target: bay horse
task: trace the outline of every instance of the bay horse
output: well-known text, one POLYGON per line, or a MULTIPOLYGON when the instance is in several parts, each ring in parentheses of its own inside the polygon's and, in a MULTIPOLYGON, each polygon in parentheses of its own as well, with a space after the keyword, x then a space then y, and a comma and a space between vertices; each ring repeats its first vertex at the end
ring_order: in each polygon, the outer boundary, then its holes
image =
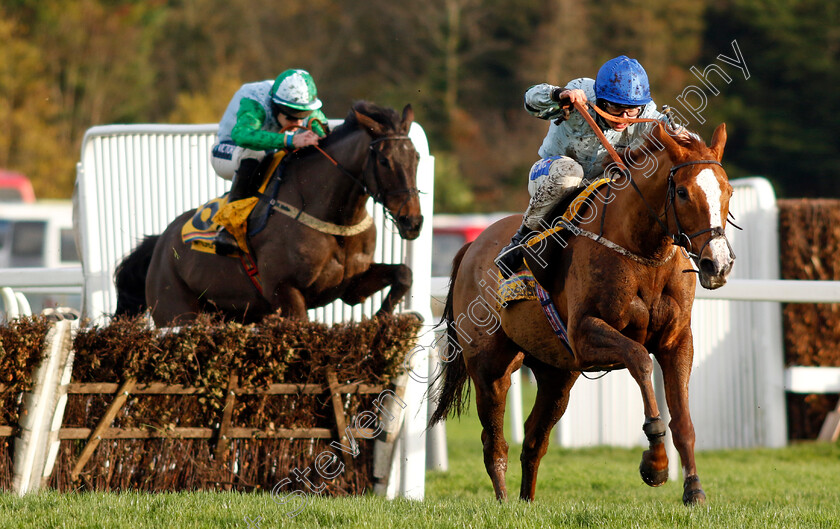
POLYGON ((641 148, 625 153, 622 159, 630 171, 610 184, 612 199, 588 201, 576 229, 560 238, 550 236, 526 252, 526 261, 538 282, 546 289, 567 329, 569 347, 562 345, 538 301, 517 301, 500 305, 496 292, 498 272, 494 259, 520 224, 521 216, 510 216, 488 227, 476 240, 462 248, 455 258, 442 322, 447 324, 448 345, 444 358, 443 381, 437 390, 438 405, 429 422, 434 425, 451 414, 460 414, 467 401, 470 378, 474 382, 478 416, 481 422, 484 462, 498 500, 505 500, 508 447, 503 430, 506 397, 511 375, 524 364, 532 369, 538 384, 536 400, 526 423, 521 457, 522 471, 520 499, 534 500, 539 462, 547 450, 550 432, 567 408, 571 388, 582 372, 627 368, 641 389, 645 416, 642 428, 651 446, 643 454, 640 470, 644 483, 657 487, 668 479, 668 461, 663 442, 665 428, 654 393, 651 353, 662 369, 671 430, 684 472, 683 502, 688 505, 705 502, 694 458, 695 433, 689 411, 688 387, 693 355, 691 311, 695 293, 694 261, 702 287, 712 289, 724 285, 735 258, 724 232, 732 189, 720 161, 727 138, 724 123, 715 130, 710 147, 697 137, 674 137, 660 124, 655 125, 641 148))
POLYGON ((287 154, 277 199, 320 221, 340 228, 361 226, 356 234, 332 234, 310 227, 287 215, 271 213, 263 230, 249 239, 263 291, 259 292, 238 259, 192 250, 182 240, 181 227, 197 210, 182 213, 158 236, 147 237, 118 267, 115 277, 119 300, 116 315, 131 315, 149 308, 156 325, 175 325, 193 321, 200 312, 215 312, 244 323, 254 322, 275 311, 290 318, 307 319, 307 309, 322 306, 338 299, 355 305, 385 287, 390 287, 378 313, 391 313, 412 284, 412 272, 406 265, 373 263, 377 229, 371 221, 365 230, 363 222, 369 219, 365 206, 369 197, 383 205, 404 240, 418 238, 423 223, 415 177, 420 155, 407 135, 415 114, 408 104, 400 117, 396 111, 363 101, 355 103, 344 122, 319 143, 320 150, 312 147, 287 154))

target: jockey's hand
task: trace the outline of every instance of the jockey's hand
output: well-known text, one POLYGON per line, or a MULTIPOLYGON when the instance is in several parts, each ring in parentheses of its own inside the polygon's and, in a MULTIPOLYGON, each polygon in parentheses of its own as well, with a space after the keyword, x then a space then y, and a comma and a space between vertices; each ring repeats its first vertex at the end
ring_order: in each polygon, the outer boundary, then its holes
POLYGON ((688 130, 683 127, 676 137, 684 141, 687 141, 691 136, 691 135, 688 130))
POLYGON ((305 131, 299 132, 294 135, 292 143, 295 148, 301 148, 318 144, 320 138, 312 131, 307 130, 305 131))
POLYGON ((584 104, 588 101, 585 92, 580 89, 572 89, 570 90, 564 90, 560 93, 558 97, 558 101, 562 104, 572 104, 576 103, 584 104))

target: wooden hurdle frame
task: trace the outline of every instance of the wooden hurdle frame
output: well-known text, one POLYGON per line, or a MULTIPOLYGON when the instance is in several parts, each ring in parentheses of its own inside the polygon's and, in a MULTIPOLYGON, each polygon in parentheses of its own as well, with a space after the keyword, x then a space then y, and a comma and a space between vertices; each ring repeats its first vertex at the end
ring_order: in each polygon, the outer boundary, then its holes
MULTIPOLYGON (((80 233, 78 244, 83 265, 83 315, 102 325, 116 306, 112 277, 116 264, 144 235, 161 232, 176 215, 224 192, 228 183, 215 176, 209 164, 209 152, 215 138, 216 125, 107 125, 90 129, 83 140, 81 160, 77 167, 74 220, 80 233)), ((110 424, 130 394, 196 391, 195 388, 155 385, 136 385, 126 380, 122 386, 103 384, 69 384, 73 354, 67 349, 46 383, 37 382, 33 393, 51 392, 51 403, 40 416, 40 423, 20 428, 2 427, 0 433, 28 437, 18 445, 38 453, 15 465, 15 490, 21 494, 39 489, 51 472, 61 439, 88 439, 74 472, 77 477, 100 441, 111 435, 153 438, 156 433, 136 431, 113 432, 110 424), (107 412, 93 429, 60 429, 67 393, 102 392, 116 394, 107 412), (49 443, 32 440, 35 430, 49 438, 49 443)), ((403 409, 395 409, 398 419, 383 429, 383 434, 375 442, 374 471, 377 492, 390 498, 400 496, 422 500, 425 481, 426 385, 404 374, 404 384, 395 386, 408 405, 403 409)), ((380 206, 370 203, 369 210, 380 230, 375 257, 379 262, 406 262, 414 272, 415 282, 398 310, 412 311, 431 323, 430 292, 431 262, 431 222, 416 241, 403 241, 388 223, 380 206)), ((337 379, 325 381, 325 385, 275 385, 266 390, 239 387, 236 380, 231 378, 227 398, 264 391, 274 392, 307 391, 332 396, 337 431, 322 428, 317 431, 256 431, 231 427, 229 422, 215 432, 198 429, 172 432, 198 439, 217 435, 222 441, 259 435, 324 438, 343 435, 348 419, 338 409, 342 394, 385 389, 374 386, 339 385, 337 379)), ((433 206, 434 163, 423 128, 414 122, 409 133, 420 156, 417 179, 423 213, 430 218, 433 206)), ((368 317, 383 299, 380 292, 360 306, 350 307, 338 302, 327 307, 310 311, 310 318, 329 324, 368 317)), ((428 359, 434 339, 433 332, 421 332, 416 343, 422 354, 411 354, 406 368, 425 377, 428 372, 428 359)), ((331 120, 330 125, 335 128, 341 121, 331 120)))

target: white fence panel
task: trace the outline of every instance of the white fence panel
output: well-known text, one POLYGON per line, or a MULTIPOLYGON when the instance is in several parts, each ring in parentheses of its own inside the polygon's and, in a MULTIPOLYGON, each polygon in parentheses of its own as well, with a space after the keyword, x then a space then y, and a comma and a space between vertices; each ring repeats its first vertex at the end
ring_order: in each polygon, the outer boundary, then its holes
MULTIPOLYGON (((690 402, 697 439, 697 449, 742 448, 761 446, 778 447, 787 445, 787 436, 784 385, 781 303, 699 299, 695 303, 692 317, 695 351, 693 370, 690 386, 690 402)), ((743 231, 727 228, 727 235, 737 256, 730 279, 779 279, 778 214, 773 189, 766 179, 750 178, 732 181, 736 191, 729 206, 743 231)), ((705 295, 698 286, 698 298, 705 295)))
POLYGON ((216 125, 110 125, 93 127, 86 133, 82 146, 81 160, 77 167, 75 215, 80 235, 80 253, 84 275, 83 314, 101 323, 116 309, 116 295, 113 283, 113 273, 119 261, 133 249, 144 236, 158 234, 179 214, 225 192, 229 184, 214 174, 209 162, 209 152, 215 140, 216 125))
MULTIPOLYGON (((116 296, 112 276, 117 265, 145 235, 159 234, 178 215, 224 193, 229 184, 215 175, 209 161, 217 125, 153 125, 113 125, 93 127, 86 133, 77 170, 75 219, 80 233, 80 251, 84 279, 83 314, 99 323, 106 321, 116 308, 116 296)), ((403 241, 392 224, 385 217, 381 207, 370 202, 368 206, 379 228, 375 259, 387 263, 406 262, 414 272, 413 286, 398 310, 417 311, 430 323, 431 221, 416 241, 403 241)), ((388 489, 388 496, 400 495, 422 500, 424 492, 426 407, 423 398, 425 387, 409 379, 406 394, 405 422, 397 447, 388 489)), ((429 151, 427 139, 421 126, 414 122, 409 133, 420 156, 417 179, 424 216, 430 220, 433 206, 434 160, 429 151)), ((351 307, 339 302, 310 312, 310 318, 329 324, 371 316, 382 302, 382 294, 377 294, 360 306, 351 307)), ((414 354, 414 369, 421 374, 427 372, 427 359, 414 354)), ((431 333, 424 333, 420 340, 430 340, 431 333)), ((331 121, 331 126, 337 126, 341 121, 331 121)))
MULTIPOLYGON (((692 318, 695 352, 690 388, 690 405, 697 438, 697 449, 734 448, 760 446, 784 446, 787 439, 785 413, 780 303, 698 299, 695 303, 692 318)), ((616 371, 596 381, 580 379, 572 391, 568 410, 557 426, 557 438, 561 445, 571 447, 598 445, 632 446, 647 444, 641 428, 644 419, 640 391, 627 371, 616 371)), ((729 225, 727 233, 737 257, 731 279, 777 279, 779 275, 777 213, 774 194, 770 183, 760 177, 732 181, 735 192, 729 207, 744 232, 739 232, 729 225)), ((698 298, 705 297, 698 283, 698 298)), ((663 402, 660 406, 665 416, 666 408, 663 402)))

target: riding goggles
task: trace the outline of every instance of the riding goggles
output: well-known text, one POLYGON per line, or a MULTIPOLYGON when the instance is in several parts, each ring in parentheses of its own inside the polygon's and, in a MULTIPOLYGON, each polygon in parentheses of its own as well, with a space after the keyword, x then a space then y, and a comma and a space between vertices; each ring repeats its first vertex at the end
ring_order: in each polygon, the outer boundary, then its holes
POLYGON ((618 117, 625 115, 626 117, 633 118, 638 116, 642 110, 642 106, 629 106, 617 104, 604 100, 600 100, 598 103, 602 109, 611 115, 618 117))

